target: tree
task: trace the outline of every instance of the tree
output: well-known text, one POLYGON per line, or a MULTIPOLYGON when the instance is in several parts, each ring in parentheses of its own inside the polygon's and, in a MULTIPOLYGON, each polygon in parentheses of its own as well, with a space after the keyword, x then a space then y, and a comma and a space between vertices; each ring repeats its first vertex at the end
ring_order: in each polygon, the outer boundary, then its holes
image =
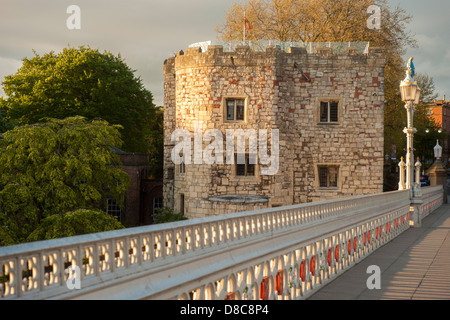
POLYGON ((122 126, 121 132, 124 143, 123 150, 131 152, 147 152, 148 147, 145 139, 149 125, 154 121, 154 107, 151 93, 143 87, 141 79, 134 76, 134 71, 129 68, 120 56, 115 56, 108 52, 103 53, 90 48, 81 47, 77 48, 66 48, 60 53, 49 52, 41 56, 36 53, 34 57, 23 59, 23 65, 15 74, 6 76, 3 85, 7 97, 0 101, 0 109, 6 109, 8 119, 18 120, 20 124, 34 124, 45 118, 53 118, 62 119, 76 115, 83 116, 88 119, 101 118, 112 124, 118 124, 122 126))
POLYGON ((227 11, 224 23, 217 26, 216 30, 219 38, 226 41, 243 39, 243 32, 244 12, 247 19, 252 24, 252 29, 246 32, 246 40, 273 40, 284 41, 327 42, 369 41, 375 46, 382 46, 394 52, 402 51, 406 45, 414 45, 415 41, 406 30, 405 25, 412 19, 401 8, 391 9, 388 5, 387 0, 336 0, 332 1, 326 0, 250 0, 243 4, 235 4, 227 11), (367 21, 370 17, 366 10, 372 5, 380 6, 382 21, 379 29, 372 29, 367 27, 367 21))
POLYGON ((149 133, 146 137, 149 148, 148 153, 150 157, 149 172, 149 176, 158 179, 162 179, 163 175, 164 144, 164 113, 163 108, 157 108, 155 116, 155 120, 149 128, 149 133))
POLYGON ((34 241, 67 237, 100 232, 122 229, 125 227, 113 217, 100 210, 92 210, 80 209, 63 214, 58 214, 52 215, 42 220, 41 224, 28 236, 27 241, 34 241))
POLYGON ((22 242, 47 218, 53 215, 59 215, 79 209, 104 209, 108 197, 120 205, 124 202, 125 193, 129 185, 129 177, 122 169, 117 155, 113 153, 111 147, 121 145, 119 126, 109 124, 103 120, 93 120, 88 122, 85 118, 77 116, 61 120, 47 118, 47 122, 17 127, 3 134, 3 139, 0 139, 0 223, 1 233, 7 234, 14 243, 22 242))
MULTIPOLYGON (((0 109, 0 133, 3 133, 13 128, 17 125, 17 122, 15 122, 7 121, 4 116, 5 112, 3 112, 5 111, 0 109)), ((0 98, 1 100, 1 96, 0 98)))
MULTIPOLYGON (((399 7, 391 8, 385 0, 250 0, 243 4, 233 4, 227 12, 224 23, 217 26, 217 32, 218 38, 225 41, 234 40, 242 40, 244 31, 244 13, 252 28, 246 31, 246 40, 271 40, 301 42, 333 42, 370 41, 370 46, 386 48, 387 58, 384 76, 385 94, 385 102, 384 106, 385 116, 385 154, 391 155, 392 145, 397 145, 397 156, 406 154, 403 148, 407 143, 403 129, 406 125, 406 112, 400 95, 399 86, 405 76, 406 64, 403 58, 407 47, 416 47, 417 43, 407 28, 407 24, 411 21, 412 17, 399 7), (367 11, 372 4, 380 7, 381 19, 380 29, 368 28, 367 23, 370 15, 367 11)), ((429 140, 435 138, 432 134, 422 135, 426 128, 435 129, 435 125, 426 112, 426 103, 434 99, 434 84, 431 78, 424 75, 418 75, 417 80, 422 89, 422 103, 416 109, 414 122, 418 130, 414 145, 420 151, 428 150, 429 140)))

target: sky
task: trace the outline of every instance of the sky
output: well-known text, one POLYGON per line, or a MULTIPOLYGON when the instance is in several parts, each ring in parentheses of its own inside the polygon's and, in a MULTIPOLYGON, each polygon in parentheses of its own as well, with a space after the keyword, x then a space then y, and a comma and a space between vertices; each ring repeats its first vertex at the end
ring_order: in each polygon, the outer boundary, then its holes
MULTIPOLYGON (((180 50, 185 50, 190 44, 202 41, 216 40, 216 27, 225 20, 226 12, 233 4, 244 0, 126 0, 0 0, 0 83, 6 75, 14 74, 21 65, 24 57, 34 57, 33 50, 41 55, 50 51, 59 52, 65 47, 89 46, 102 52, 108 51, 115 55, 120 54, 130 68, 136 70, 135 75, 141 78, 144 86, 153 94, 155 105, 163 105, 163 64, 165 59, 172 56, 180 50), (77 5, 80 9, 80 28, 71 30, 67 26, 67 21, 74 12, 67 13, 67 8, 71 5, 77 5)), ((406 57, 413 56, 417 72, 433 77, 437 92, 441 98, 445 94, 450 98, 450 0, 391 0, 390 4, 394 7, 398 5, 414 17, 408 28, 415 36, 420 47, 408 50, 406 57)), ((0 87, 0 96, 5 94, 0 87)))

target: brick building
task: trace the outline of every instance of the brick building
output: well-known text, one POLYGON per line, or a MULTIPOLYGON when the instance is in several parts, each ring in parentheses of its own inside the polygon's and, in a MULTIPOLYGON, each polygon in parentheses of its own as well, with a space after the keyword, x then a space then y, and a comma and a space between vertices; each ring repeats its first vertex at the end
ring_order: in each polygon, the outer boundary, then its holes
POLYGON ((119 221, 128 227, 151 224, 153 221, 153 214, 156 208, 161 207, 163 203, 162 188, 162 181, 152 179, 148 177, 149 156, 146 154, 128 153, 114 147, 114 152, 119 156, 122 166, 123 171, 127 173, 130 178, 130 185, 125 196, 125 207, 122 209, 110 199, 107 200, 107 205, 106 212, 117 217, 119 221))
MULTIPOLYGON (((384 78, 385 54, 383 49, 370 48, 363 55, 350 46, 344 54, 334 54, 331 48, 319 48, 315 54, 308 54, 304 48, 291 48, 282 51, 279 46, 268 46, 262 51, 253 50, 246 46, 239 46, 227 52, 223 46, 211 45, 207 48, 191 47, 164 62, 165 89, 164 114, 165 143, 164 182, 164 204, 191 218, 358 195, 383 192, 384 96, 384 78), (268 165, 257 160, 254 165, 248 160, 253 152, 246 145, 244 161, 239 163, 173 163, 172 152, 177 146, 177 141, 172 141, 172 134, 179 128, 191 134, 190 145, 195 145, 196 126, 200 126, 200 133, 205 134, 207 130, 220 130, 225 137, 227 130, 269 130, 267 150, 273 150, 275 142, 272 133, 279 131, 279 167, 275 174, 261 174, 268 165)), ((201 146, 204 151, 208 144, 203 140, 201 146)))
MULTIPOLYGON (((448 137, 450 137, 450 101, 447 101, 445 95, 444 95, 442 100, 434 100, 429 106, 428 104, 429 115, 441 129, 445 132, 448 137)), ((442 161, 447 165, 449 158, 450 154, 450 150, 449 138, 442 140, 442 161)))

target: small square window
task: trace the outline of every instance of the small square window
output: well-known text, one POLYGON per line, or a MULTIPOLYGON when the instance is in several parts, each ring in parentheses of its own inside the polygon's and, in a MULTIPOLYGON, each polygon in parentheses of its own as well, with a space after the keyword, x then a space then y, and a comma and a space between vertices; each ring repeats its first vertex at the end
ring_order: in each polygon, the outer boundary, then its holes
POLYGON ((323 123, 337 123, 339 119, 338 120, 339 115, 338 110, 338 102, 335 102, 332 101, 328 102, 321 102, 320 105, 320 122, 323 123))
POLYGON ((117 219, 120 223, 121 219, 122 211, 119 205, 112 199, 107 199, 107 204, 106 213, 117 218, 117 219))
POLYGON ((153 198, 153 212, 156 212, 156 209, 164 207, 163 206, 163 198, 153 198))
POLYGON ((235 155, 235 168, 236 176, 255 176, 255 164, 249 162, 256 162, 254 161, 250 161, 250 157, 249 154, 245 154, 245 163, 238 163, 238 157, 236 153, 235 155))
POLYGON ((319 184, 320 188, 337 188, 338 186, 338 177, 339 167, 337 166, 319 166, 318 168, 319 180, 319 184))
POLYGON ((227 121, 244 121, 245 119, 245 99, 236 99, 232 98, 234 99, 226 99, 226 117, 227 121))

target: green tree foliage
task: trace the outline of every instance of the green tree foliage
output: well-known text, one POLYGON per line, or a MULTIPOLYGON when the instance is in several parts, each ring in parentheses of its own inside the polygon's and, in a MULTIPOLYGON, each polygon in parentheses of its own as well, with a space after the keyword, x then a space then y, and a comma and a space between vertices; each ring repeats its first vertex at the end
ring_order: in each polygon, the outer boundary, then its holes
POLYGON ((155 120, 152 124, 149 129, 149 133, 146 137, 149 148, 148 153, 150 157, 150 163, 149 165, 150 169, 149 174, 151 178, 158 179, 162 179, 163 175, 164 144, 164 112, 162 108, 158 108, 155 115, 155 120))
POLYGON ((117 204, 123 204, 125 193, 129 185, 129 177, 122 169, 118 157, 112 152, 111 147, 121 145, 119 126, 109 124, 103 120, 88 121, 84 118, 79 116, 60 120, 47 118, 47 122, 17 127, 3 134, 3 139, 0 139, 0 233, 9 235, 10 242, 17 243, 24 241, 47 217, 79 209, 103 209, 107 198, 112 198, 117 204))
POLYGON ((42 220, 41 224, 31 233, 27 239, 29 241, 34 241, 67 237, 92 233, 122 229, 125 227, 113 217, 100 210, 92 210, 81 209, 63 214, 58 214, 52 215, 42 220))
POLYGON ((90 48, 80 47, 78 48, 67 48, 58 54, 51 52, 41 56, 36 53, 34 57, 23 59, 23 65, 15 74, 6 76, 3 85, 7 98, 0 101, 1 107, 8 110, 8 119, 17 119, 20 124, 31 124, 39 122, 44 118, 53 118, 62 119, 76 115, 83 116, 88 119, 101 118, 112 124, 120 124, 123 128, 121 132, 124 143, 123 150, 131 152, 148 152, 145 137, 149 125, 155 120, 154 107, 151 93, 144 88, 140 78, 134 77, 134 71, 129 68, 121 57, 117 57, 108 52, 103 53, 90 48))
POLYGON ((153 224, 158 224, 172 222, 186 220, 188 219, 182 214, 180 213, 174 213, 172 209, 173 208, 166 207, 162 207, 164 208, 158 208, 156 213, 154 215, 153 220, 154 218, 153 224))
MULTIPOLYGON (((5 111, 0 109, 0 133, 3 133, 14 128, 17 124, 17 122, 13 122, 6 120, 4 116, 6 112, 5 111)), ((0 104, 1 106, 1 101, 0 104)), ((0 98, 1 100, 1 96, 0 98)))

